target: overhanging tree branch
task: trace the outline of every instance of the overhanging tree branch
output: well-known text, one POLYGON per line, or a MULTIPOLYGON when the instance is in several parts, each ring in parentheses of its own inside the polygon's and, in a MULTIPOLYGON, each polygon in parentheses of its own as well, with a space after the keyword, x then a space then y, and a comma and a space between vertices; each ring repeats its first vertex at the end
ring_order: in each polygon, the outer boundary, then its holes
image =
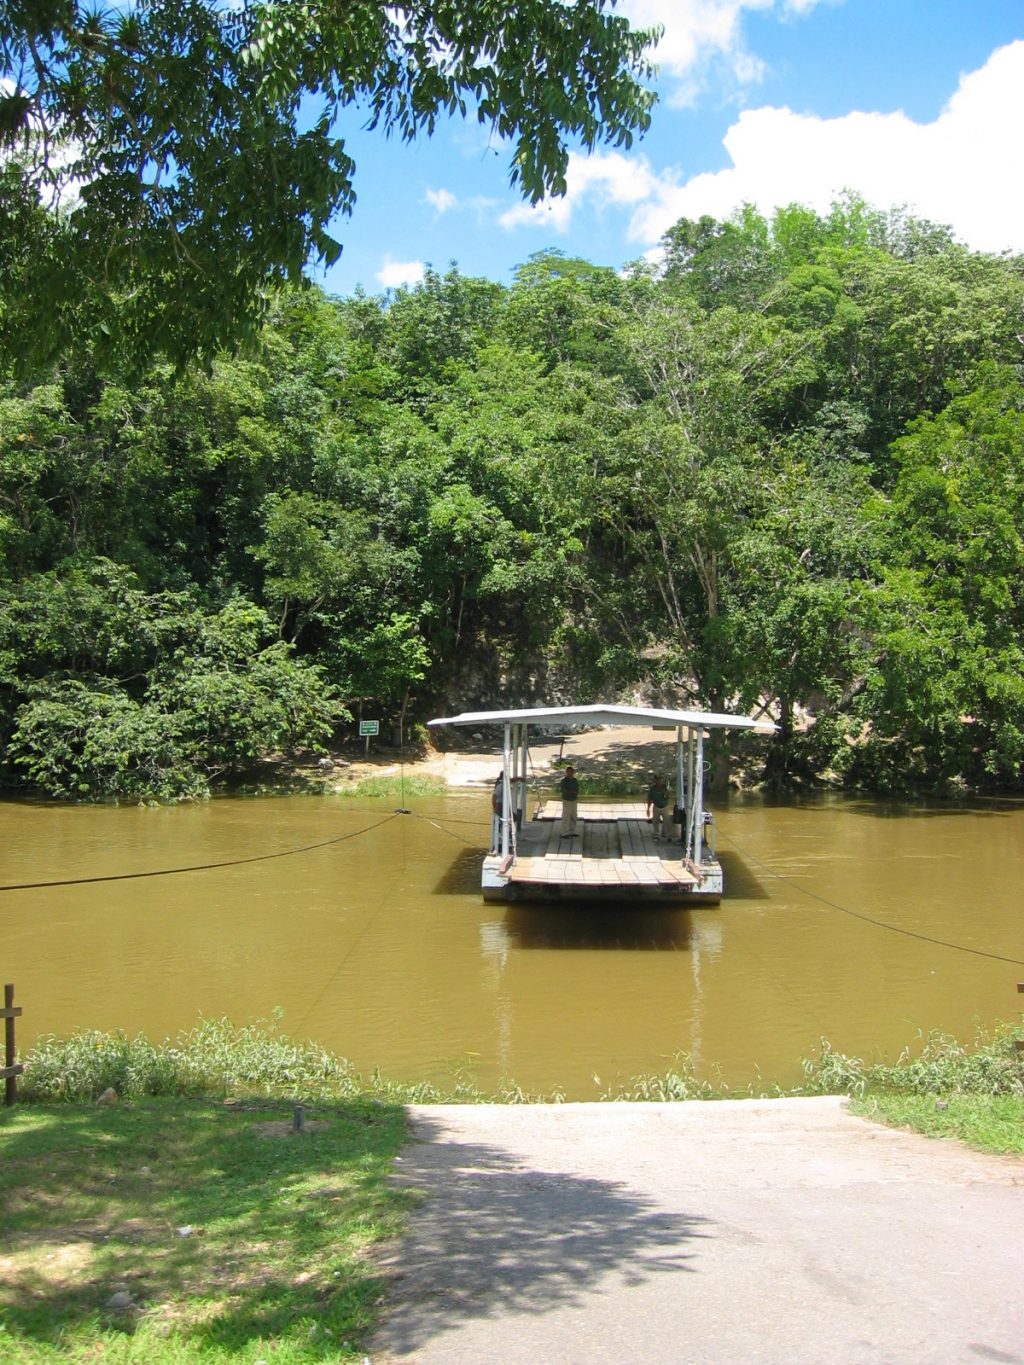
MULTIPOLYGON (((72 339, 97 341, 102 359, 140 361, 161 350, 178 363, 247 341, 261 323, 266 290, 297 281, 310 261, 333 262, 342 249, 329 232, 332 221, 353 211, 355 167, 335 129, 337 116, 350 108, 368 110, 372 124, 409 140, 431 132, 443 115, 474 116, 512 144, 510 180, 531 201, 563 192, 570 145, 628 144, 647 127, 653 101, 647 52, 655 34, 632 31, 610 0, 415 0, 389 8, 374 0, 335 5, 279 0, 225 8, 218 0, 111 0, 99 11, 75 0, 57 0, 53 5, 8 4, 0 18, 0 84, 28 104, 21 122, 20 183, 0 194, 32 192, 42 212, 21 222, 27 239, 0 247, 0 350, 23 365, 47 361, 72 339), (57 187, 57 210, 43 214, 42 186, 57 187), (150 167, 174 192, 164 199, 154 195, 150 167), (46 329, 29 324, 44 309, 55 317, 46 329), (316 110, 311 128, 302 125, 311 100, 316 110)), ((0 131, 9 153, 14 141, 10 127, 0 131)))

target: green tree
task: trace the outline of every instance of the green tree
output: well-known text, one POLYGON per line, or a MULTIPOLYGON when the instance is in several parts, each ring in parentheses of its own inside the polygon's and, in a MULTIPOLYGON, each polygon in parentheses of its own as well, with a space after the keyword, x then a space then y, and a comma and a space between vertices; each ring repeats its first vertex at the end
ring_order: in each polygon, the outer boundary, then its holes
POLYGON ((893 448, 900 472, 890 498, 875 504, 888 552, 878 588, 865 603, 860 617, 872 643, 873 660, 854 713, 867 727, 867 741, 846 749, 844 771, 848 780, 896 788, 942 787, 954 779, 976 784, 1019 784, 1024 762, 1024 442, 1024 389, 1014 368, 987 364, 978 371, 974 388, 954 398, 941 414, 922 416, 893 448))
POLYGON ((407 613, 392 612, 388 620, 378 623, 365 638, 353 642, 351 669, 354 695, 362 700, 371 699, 379 700, 389 707, 397 703, 399 708, 397 719, 400 734, 404 734, 404 726, 411 692, 415 685, 423 681, 430 665, 430 656, 416 621, 407 613))
POLYGON ((170 798, 208 794, 213 779, 250 764, 267 752, 323 742, 344 713, 314 665, 295 657, 291 647, 277 638, 270 618, 256 605, 236 596, 212 611, 187 592, 146 593, 127 569, 103 560, 64 564, 57 573, 38 575, 0 593, 0 731, 6 763, 22 773, 30 785, 49 794, 76 799, 125 796, 170 798))
POLYGON ((615 373, 622 366, 622 355, 614 343, 621 316, 624 286, 618 272, 553 250, 533 254, 518 270, 504 313, 504 328, 518 350, 530 349, 545 359, 549 367, 569 361, 607 373, 615 373))
POLYGON ((645 51, 655 35, 632 31, 607 0, 552 4, 547 0, 416 0, 391 6, 364 0, 333 6, 294 0, 250 0, 234 6, 211 0, 137 0, 89 4, 76 0, 13 0, 0 10, 0 223, 8 230, 0 240, 0 350, 22 362, 55 357, 70 338, 92 337, 101 354, 137 363, 160 349, 178 362, 254 336, 264 314, 266 289, 286 281, 298 283, 309 259, 334 262, 342 247, 331 235, 332 219, 353 209, 355 167, 335 126, 343 110, 367 111, 371 125, 409 140, 432 131, 440 117, 472 115, 512 146, 511 179, 531 201, 564 190, 570 139, 590 149, 604 141, 626 145, 647 126, 653 96, 644 83, 651 74, 645 51))
POLYGON ((736 543, 770 496, 770 420, 807 373, 810 342, 759 313, 745 313, 725 306, 709 314, 661 289, 647 287, 637 294, 635 319, 628 327, 637 405, 632 444, 635 473, 632 494, 623 507, 635 559, 660 626, 660 668, 667 680, 716 710, 732 699, 748 705, 759 686, 746 660, 733 610, 736 543))

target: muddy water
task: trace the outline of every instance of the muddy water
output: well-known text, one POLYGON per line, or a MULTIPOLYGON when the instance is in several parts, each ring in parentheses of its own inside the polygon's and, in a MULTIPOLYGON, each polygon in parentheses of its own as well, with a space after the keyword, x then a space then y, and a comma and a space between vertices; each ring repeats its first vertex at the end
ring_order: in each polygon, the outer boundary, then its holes
POLYGON ((40 1034, 92 1027, 166 1036, 212 1015, 247 1023, 284 1011, 283 1027, 396 1080, 445 1082, 460 1067, 489 1089, 508 1077, 525 1089, 589 1100, 639 1074, 664 1071, 677 1053, 689 1053, 699 1075, 739 1085, 754 1080, 799 1083, 799 1059, 825 1037, 846 1053, 892 1057, 921 1030, 940 1029, 969 1038, 976 1025, 1017 1018, 1024 969, 1024 957, 1024 802, 993 802, 966 807, 896 806, 846 799, 780 804, 738 798, 716 813, 727 894, 719 909, 531 908, 483 905, 478 892, 479 855, 489 834, 487 794, 411 800, 412 815, 392 815, 396 802, 317 797, 217 801, 178 809, 103 809, 0 803, 0 885, 63 881, 73 884, 0 891, 0 976, 16 984, 21 1046, 40 1034), (133 876, 185 867, 173 875, 133 876))

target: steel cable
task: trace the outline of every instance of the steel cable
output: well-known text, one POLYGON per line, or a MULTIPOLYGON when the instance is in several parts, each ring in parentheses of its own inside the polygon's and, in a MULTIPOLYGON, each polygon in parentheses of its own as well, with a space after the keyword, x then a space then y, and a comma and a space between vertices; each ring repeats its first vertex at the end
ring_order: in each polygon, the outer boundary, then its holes
POLYGON ((949 949, 1015 965, 1024 966, 1023 960, 955 943, 880 920, 835 902, 801 885, 791 878, 777 872, 748 851, 747 847, 722 830, 718 824, 719 834, 728 840, 736 849, 775 879, 790 885, 807 896, 837 911, 884 929, 949 949))
POLYGON ((178 867, 118 874, 111 874, 16 884, 0 884, 0 892, 57 887, 176 875, 184 873, 255 863, 290 856, 343 842, 379 828, 397 817, 397 812, 385 816, 374 824, 350 833, 314 843, 271 853, 242 858, 178 867))

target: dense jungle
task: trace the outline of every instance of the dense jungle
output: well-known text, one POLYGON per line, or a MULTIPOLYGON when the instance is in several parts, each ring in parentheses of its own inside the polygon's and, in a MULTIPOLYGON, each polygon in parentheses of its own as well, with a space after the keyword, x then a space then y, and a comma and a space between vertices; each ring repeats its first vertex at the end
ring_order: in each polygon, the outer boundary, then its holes
POLYGON ((73 799, 176 799, 205 795, 268 754, 341 745, 364 714, 412 739, 427 716, 477 706, 616 699, 767 713, 778 733, 733 756, 769 787, 822 784, 880 792, 1021 790, 1024 753, 1024 260, 971 253, 941 227, 848 196, 824 216, 794 205, 766 220, 750 209, 727 221, 681 221, 665 236, 661 258, 620 272, 547 250, 527 260, 509 287, 446 269, 384 296, 329 297, 315 287, 274 294, 255 342, 201 366, 151 361, 113 373, 82 343, 41 372, 8 371, 0 388, 0 777, 7 790, 73 799))

